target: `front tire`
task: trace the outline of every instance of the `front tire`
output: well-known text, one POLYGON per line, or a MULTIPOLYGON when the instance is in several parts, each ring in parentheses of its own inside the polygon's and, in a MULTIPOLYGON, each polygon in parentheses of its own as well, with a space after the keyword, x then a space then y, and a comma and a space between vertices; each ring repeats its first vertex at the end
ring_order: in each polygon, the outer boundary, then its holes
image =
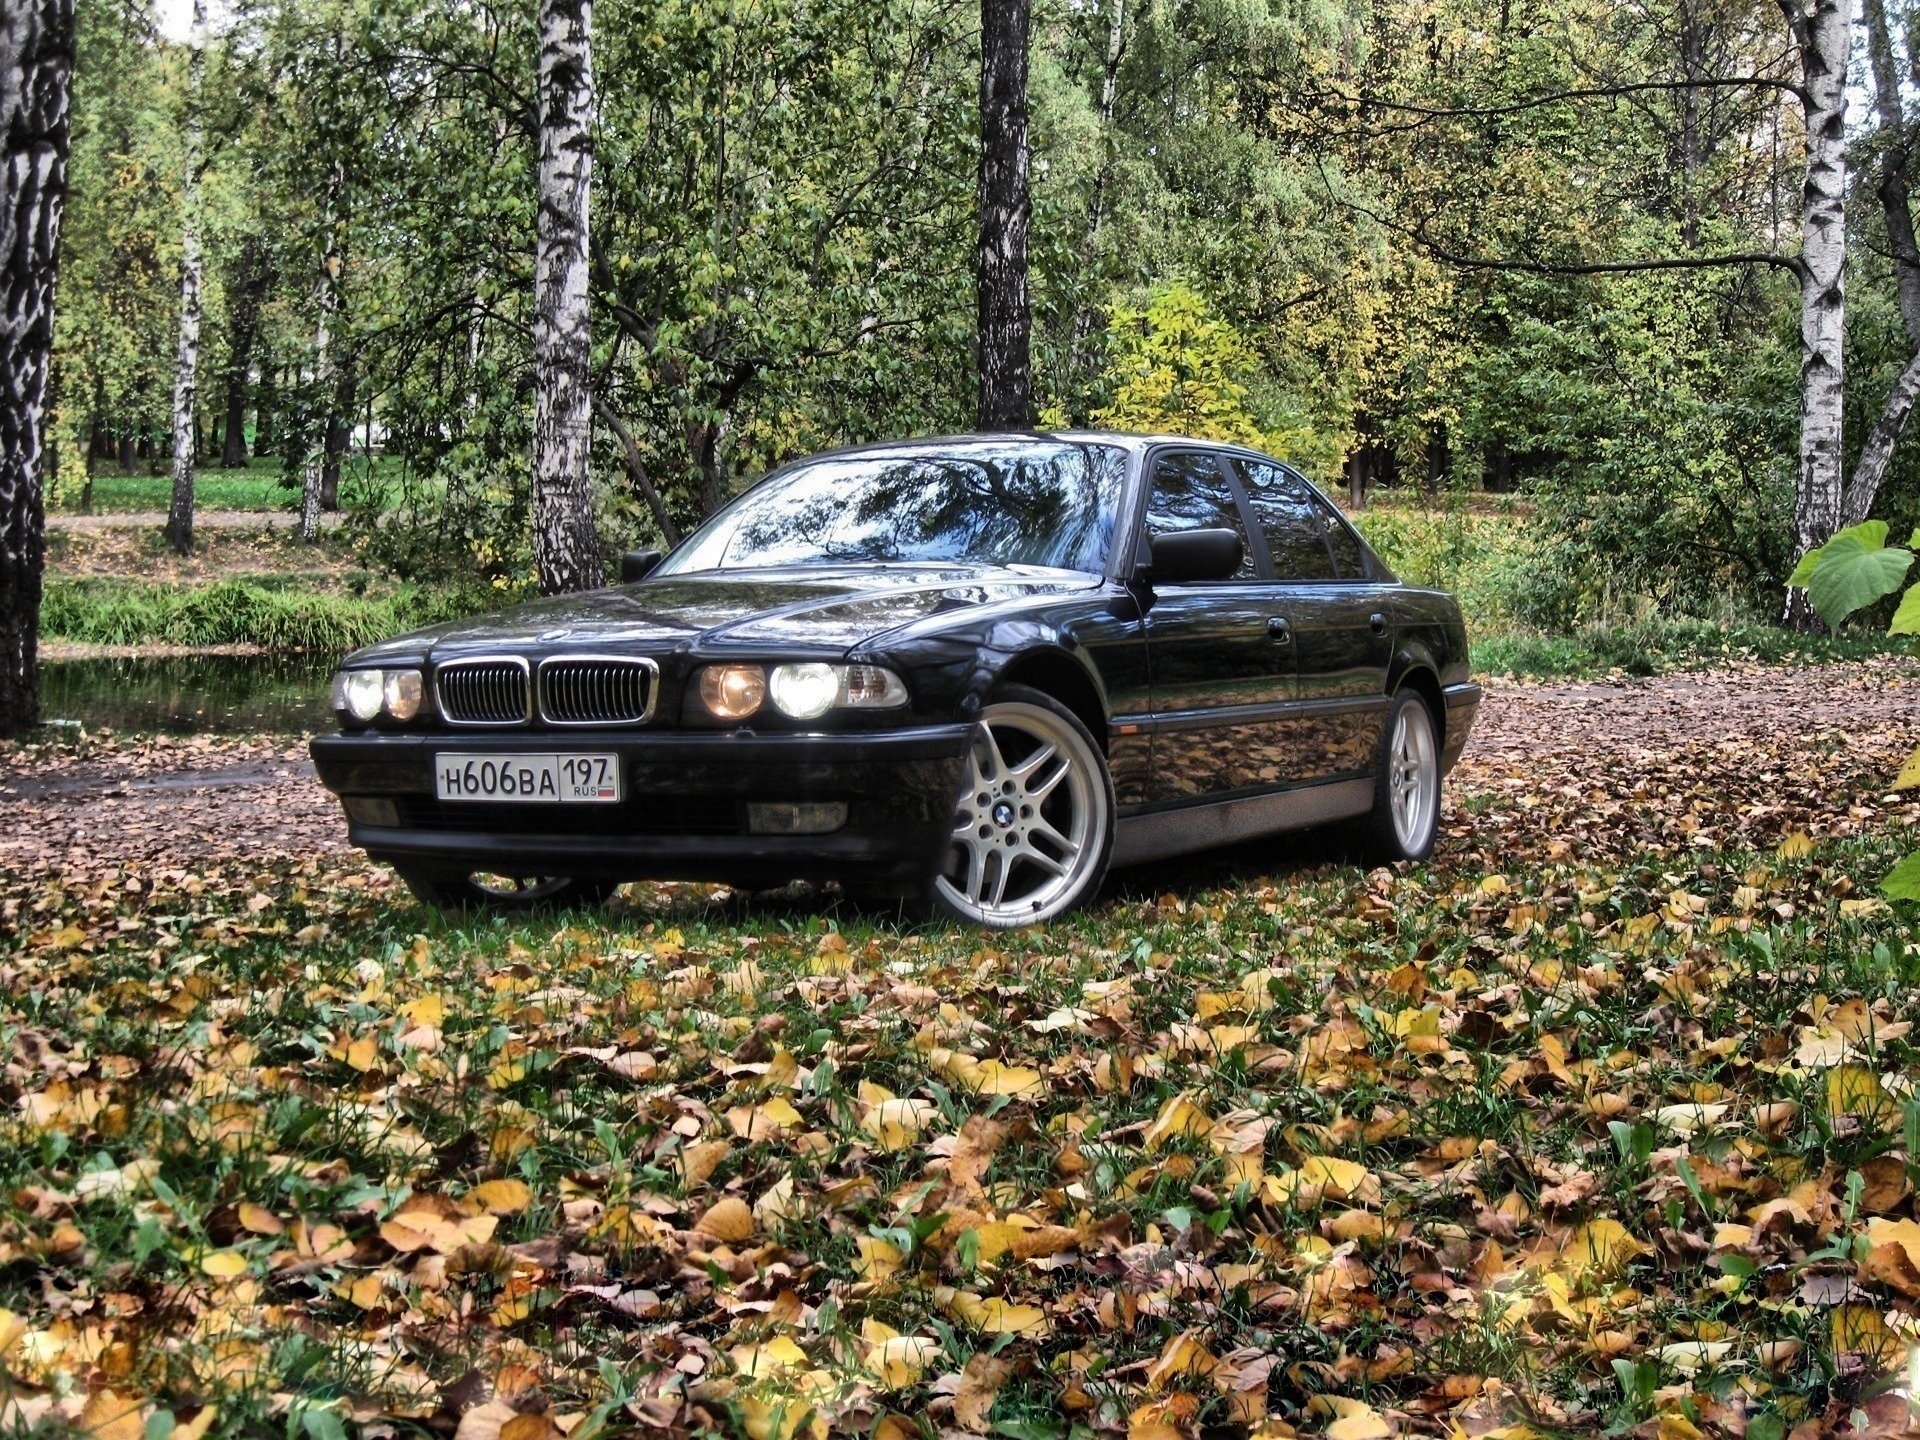
POLYGON ((1095 896, 1108 868, 1113 842, 1115 802, 1111 779, 1099 746, 1081 719, 1044 692, 1011 684, 998 691, 984 708, 956 806, 951 846, 928 896, 935 910, 952 919, 997 930, 1049 921, 1095 896))
POLYGON ((487 872, 453 874, 395 866, 397 872, 420 903, 446 913, 529 914, 602 905, 618 888, 618 882, 562 877, 508 876, 487 872))
POLYGON ((1439 731, 1428 702, 1418 691, 1404 688, 1395 695, 1387 715, 1377 776, 1374 808, 1366 823, 1365 850, 1371 863, 1425 860, 1432 852, 1437 834, 1441 792, 1439 731))

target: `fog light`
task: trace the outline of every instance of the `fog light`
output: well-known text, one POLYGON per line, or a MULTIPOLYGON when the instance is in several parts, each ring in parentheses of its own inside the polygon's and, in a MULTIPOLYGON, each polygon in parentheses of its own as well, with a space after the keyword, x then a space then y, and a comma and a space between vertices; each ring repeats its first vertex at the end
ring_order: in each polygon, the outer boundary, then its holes
POLYGON ((380 712, 384 697, 385 675, 379 669, 344 671, 336 679, 336 703, 356 720, 364 723, 372 721, 380 712))
POLYGON ((739 720, 749 717, 760 708, 767 692, 764 670, 758 665, 707 666, 701 673, 700 692, 705 707, 718 719, 739 720))
POLYGON ((412 720, 420 711, 423 695, 423 684, 420 672, 413 670, 395 670, 386 673, 383 696, 385 710, 390 717, 401 722, 412 720))
POLYGON ((844 802, 807 802, 803 803, 749 803, 747 807, 749 832, 754 834, 799 836, 828 834, 841 829, 847 821, 848 805, 844 802))
POLYGON ((357 824, 385 828, 398 827, 399 816, 396 802, 388 797, 345 797, 343 804, 349 820, 357 824))
POLYGON ((769 687, 774 704, 784 713, 792 718, 806 720, 820 717, 832 708, 839 692, 840 680, 836 667, 822 663, 781 664, 772 671, 769 687))

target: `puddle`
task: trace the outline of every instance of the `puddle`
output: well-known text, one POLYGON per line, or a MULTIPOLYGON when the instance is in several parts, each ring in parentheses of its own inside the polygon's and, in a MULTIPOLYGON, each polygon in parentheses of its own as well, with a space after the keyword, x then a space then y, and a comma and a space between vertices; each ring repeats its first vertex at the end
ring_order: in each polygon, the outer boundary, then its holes
POLYGON ((43 662, 40 669, 41 713, 46 722, 77 722, 90 729, 109 728, 118 731, 156 731, 175 734, 222 733, 312 734, 329 732, 335 727, 328 703, 328 687, 333 667, 332 657, 301 655, 189 655, 147 659, 81 659, 43 662))

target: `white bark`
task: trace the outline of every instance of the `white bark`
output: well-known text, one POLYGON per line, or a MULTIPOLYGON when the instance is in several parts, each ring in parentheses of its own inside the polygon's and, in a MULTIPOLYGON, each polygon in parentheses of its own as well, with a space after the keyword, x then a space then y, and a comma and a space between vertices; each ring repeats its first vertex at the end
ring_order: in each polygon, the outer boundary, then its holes
MULTIPOLYGON (((1801 215, 1802 355, 1800 394, 1801 440, 1795 502, 1794 535, 1796 557, 1825 541, 1840 524, 1844 494, 1843 447, 1846 235, 1844 206, 1847 179, 1846 82, 1851 40, 1850 0, 1779 0, 1793 34, 1801 65, 1807 151, 1801 215)), ((1804 597, 1795 592, 1788 600, 1788 617, 1804 622, 1807 612, 1804 597)))
POLYGON ((176 360, 172 399, 172 493, 165 535, 172 547, 183 555, 193 547, 196 445, 195 417, 200 346, 202 259, 199 235, 202 132, 202 96, 206 17, 205 0, 195 0, 192 11, 186 104, 182 206, 182 244, 176 360))
POLYGON ((603 583, 603 568, 593 514, 590 484, 591 397, 589 379, 588 246, 594 100, 591 65, 591 0, 540 0, 538 212, 534 338, 535 388, 532 494, 534 552, 542 590, 547 593, 596 587, 603 583))
POLYGON ((331 352, 332 319, 337 302, 336 256, 330 253, 323 260, 315 296, 316 316, 312 393, 322 398, 321 406, 308 417, 303 442, 302 502, 299 534, 302 541, 311 542, 319 535, 328 422, 334 383, 331 352))

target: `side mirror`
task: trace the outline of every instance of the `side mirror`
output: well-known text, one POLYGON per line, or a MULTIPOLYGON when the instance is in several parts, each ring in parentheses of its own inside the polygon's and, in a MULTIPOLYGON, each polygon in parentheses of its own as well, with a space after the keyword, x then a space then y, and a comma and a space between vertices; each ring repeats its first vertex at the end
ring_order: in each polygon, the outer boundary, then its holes
POLYGON ((659 550, 636 550, 624 552, 620 559, 619 570, 620 582, 624 584, 634 583, 643 579, 654 570, 664 557, 659 550))
POLYGON ((1235 530, 1226 527, 1178 531, 1151 537, 1150 544, 1149 578, 1156 583, 1200 582, 1229 579, 1239 571, 1244 555, 1243 541, 1235 530))

